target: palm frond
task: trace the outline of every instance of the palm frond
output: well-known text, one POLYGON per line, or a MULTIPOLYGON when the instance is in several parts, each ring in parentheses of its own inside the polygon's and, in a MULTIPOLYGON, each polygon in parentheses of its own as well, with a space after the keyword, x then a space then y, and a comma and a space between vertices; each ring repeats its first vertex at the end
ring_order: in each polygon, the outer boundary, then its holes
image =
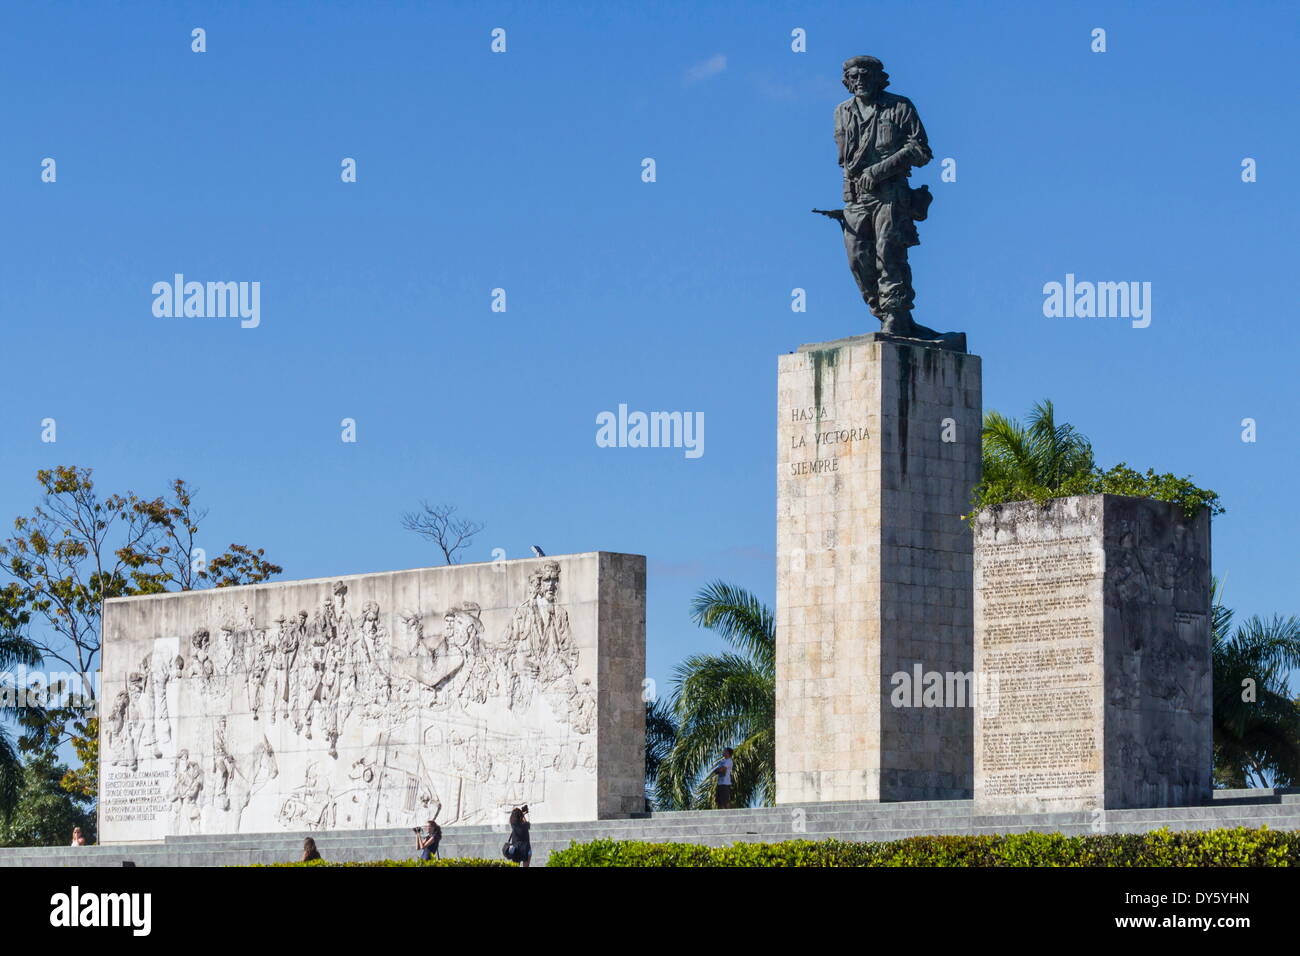
POLYGON ((761 667, 775 673, 775 616, 756 596, 744 589, 717 580, 704 587, 692 600, 691 615, 697 625, 712 630, 734 647, 746 654, 761 667))

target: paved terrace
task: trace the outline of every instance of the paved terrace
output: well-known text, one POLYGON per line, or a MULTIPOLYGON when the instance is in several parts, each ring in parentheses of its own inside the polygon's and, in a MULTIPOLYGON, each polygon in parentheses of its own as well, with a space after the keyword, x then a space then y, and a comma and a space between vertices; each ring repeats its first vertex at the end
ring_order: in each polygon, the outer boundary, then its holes
MULTIPOLYGON (((551 850, 598 838, 685 842, 717 846, 738 842, 774 842, 794 838, 881 841, 928 834, 984 834, 1038 831, 1080 835, 1095 832, 1093 816, 1083 812, 1001 816, 975 816, 970 799, 889 803, 861 802, 794 804, 771 808, 651 813, 633 818, 587 822, 533 824, 534 865, 544 863, 551 850)), ((0 848, 0 866, 120 866, 127 860, 138 866, 217 866, 297 860, 304 837, 313 835, 324 858, 340 861, 414 857, 414 834, 408 829, 184 836, 157 843, 86 847, 0 848)), ((1210 804, 1196 807, 1107 811, 1104 816, 1105 832, 1143 832, 1163 827, 1182 831, 1242 826, 1300 830, 1300 790, 1218 790, 1210 804)), ((479 856, 498 860, 506 834, 503 827, 444 827, 442 856, 479 856)))

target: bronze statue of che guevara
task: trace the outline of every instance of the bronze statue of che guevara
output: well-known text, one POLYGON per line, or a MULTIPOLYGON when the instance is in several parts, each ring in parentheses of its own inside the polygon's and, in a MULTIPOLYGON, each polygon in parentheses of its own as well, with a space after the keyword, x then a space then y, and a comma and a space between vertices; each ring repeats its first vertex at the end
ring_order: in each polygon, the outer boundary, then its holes
POLYGON ((834 133, 843 174, 843 210, 813 210, 840 221, 851 270, 867 305, 881 323, 881 332, 907 338, 942 341, 956 345, 956 333, 939 333, 912 320, 914 293, 907 249, 920 243, 915 223, 926 218, 932 197, 927 186, 914 190, 908 183, 912 168, 926 165, 933 156, 916 107, 905 97, 885 92, 889 79, 879 58, 858 55, 844 62, 842 82, 853 96, 836 107, 834 133))

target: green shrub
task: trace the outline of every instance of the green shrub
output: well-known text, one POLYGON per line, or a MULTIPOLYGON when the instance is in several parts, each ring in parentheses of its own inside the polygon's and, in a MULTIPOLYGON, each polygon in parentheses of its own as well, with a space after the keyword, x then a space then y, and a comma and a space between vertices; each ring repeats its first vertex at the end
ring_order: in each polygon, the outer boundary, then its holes
POLYGON ((775 843, 741 843, 715 848, 690 844, 603 840, 575 844, 551 854, 546 864, 551 867, 1112 867, 1187 867, 1300 866, 1300 832, 1242 828, 1201 831, 1171 831, 1163 829, 1143 834, 1102 834, 1079 836, 1034 832, 1021 834, 920 836, 889 842, 863 842, 794 840, 775 843))

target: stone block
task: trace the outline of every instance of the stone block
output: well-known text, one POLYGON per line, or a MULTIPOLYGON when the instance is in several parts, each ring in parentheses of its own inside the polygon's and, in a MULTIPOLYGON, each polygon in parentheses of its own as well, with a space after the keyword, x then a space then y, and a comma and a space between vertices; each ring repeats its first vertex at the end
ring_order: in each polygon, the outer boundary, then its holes
POLYGON ((1210 522, 1207 510, 1190 519, 1170 503, 1109 494, 1000 505, 979 515, 976 530, 975 565, 976 668, 987 690, 976 714, 975 799, 980 813, 1083 811, 1199 804, 1210 797, 1212 761, 1212 675, 1210 629, 1210 522))
POLYGON ((927 672, 968 674, 973 666, 970 590, 971 536, 962 519, 979 476, 981 412, 979 357, 867 336, 804 347, 778 360, 777 713, 803 717, 802 731, 786 722, 777 736, 777 798, 780 803, 867 799, 890 800, 970 796, 972 784, 972 715, 970 706, 899 708, 892 704, 893 676, 919 660, 927 672), (840 749, 834 735, 866 743, 840 749), (828 675, 841 680, 829 688, 817 682, 828 675), (964 746, 941 746, 939 740, 964 740, 964 746))
POLYGON ((645 559, 639 555, 594 553, 329 578, 111 600, 105 603, 99 834, 104 843, 157 840, 176 835, 339 830, 415 826, 436 813, 441 825, 502 824, 511 806, 528 803, 535 821, 591 820, 643 810, 645 559))

